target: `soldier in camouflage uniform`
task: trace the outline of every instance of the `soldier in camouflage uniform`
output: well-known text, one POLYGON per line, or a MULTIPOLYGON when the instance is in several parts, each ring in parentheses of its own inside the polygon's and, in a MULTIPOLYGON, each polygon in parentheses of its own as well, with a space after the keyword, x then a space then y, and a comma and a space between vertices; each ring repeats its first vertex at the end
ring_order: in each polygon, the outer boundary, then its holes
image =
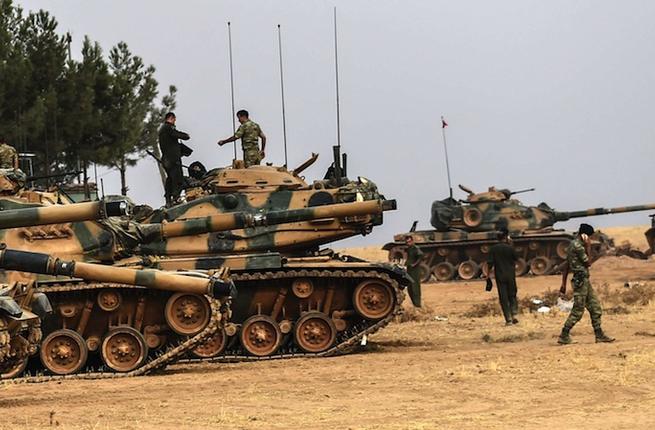
POLYGON ((181 159, 182 155, 188 155, 188 153, 183 154, 183 148, 190 149, 182 144, 179 140, 190 140, 190 135, 175 128, 176 116, 173 112, 168 112, 165 116, 165 123, 160 127, 158 139, 162 155, 161 162, 166 172, 165 193, 166 202, 168 206, 173 205, 179 198, 184 186, 184 179, 181 159))
POLYGON ((566 265, 563 271, 562 284, 560 292, 563 296, 566 292, 566 285, 569 271, 573 273, 572 281, 574 298, 574 305, 565 323, 558 340, 559 344, 571 344, 570 329, 582 318, 585 308, 589 311, 597 342, 612 342, 616 339, 606 336, 601 327, 602 307, 592 287, 589 277, 589 268, 592 263, 589 258, 588 248, 590 243, 589 237, 594 233, 593 227, 587 224, 581 224, 577 235, 568 248, 566 265))
POLYGON ((0 168, 5 169, 14 169, 18 168, 18 156, 17 152, 14 147, 8 144, 4 138, 5 137, 0 137, 0 168))
POLYGON ((241 125, 232 137, 218 141, 219 147, 241 138, 244 163, 246 167, 260 164, 265 155, 266 137, 258 124, 249 119, 249 113, 245 110, 240 110, 237 114, 237 118, 241 125), (259 137, 262 141, 261 151, 259 147, 259 137))
POLYGON ((417 307, 421 307, 421 289, 420 278, 421 280, 420 265, 421 261, 424 254, 415 244, 413 239, 410 235, 406 237, 407 254, 406 264, 407 272, 413 280, 408 292, 413 305, 417 307))

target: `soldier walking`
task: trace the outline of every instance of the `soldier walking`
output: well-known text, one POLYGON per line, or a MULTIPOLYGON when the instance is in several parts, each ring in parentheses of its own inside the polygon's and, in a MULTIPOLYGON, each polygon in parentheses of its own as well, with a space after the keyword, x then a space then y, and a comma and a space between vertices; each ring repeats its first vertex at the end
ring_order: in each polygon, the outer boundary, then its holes
POLYGON ((518 256, 515 250, 509 243, 509 233, 507 228, 500 228, 497 239, 501 242, 490 247, 487 261, 489 269, 489 279, 494 273, 499 300, 505 321, 507 325, 517 324, 519 322, 516 317, 518 313, 517 286, 516 281, 515 266, 518 256))
MULTIPOLYGON (((178 139, 185 140, 191 139, 189 134, 177 130, 175 126, 176 120, 176 115, 172 112, 168 112, 165 116, 165 121, 159 131, 159 144, 162 154, 162 164, 166 172, 165 195, 167 205, 172 205, 178 199, 183 188, 184 181, 181 158, 183 154, 183 145, 178 139)), ((189 148, 184 145, 185 150, 189 151, 189 148)))
POLYGON ((219 146, 241 139, 241 142, 245 167, 249 167, 253 165, 259 165, 265 156, 266 137, 257 123, 249 119, 249 113, 245 110, 241 110, 236 113, 239 123, 241 124, 233 136, 226 139, 220 140, 217 142, 219 146), (261 138, 261 150, 259 147, 259 138, 261 138))
POLYGON ((0 135, 0 169, 14 169, 18 168, 18 156, 17 152, 13 146, 9 145, 4 137, 0 135))
POLYGON ((406 265, 407 271, 413 281, 409 290, 409 296, 414 306, 421 307, 421 286, 420 281, 421 277, 420 270, 420 266, 421 260, 424 254, 416 245, 412 237, 408 235, 405 239, 407 247, 407 254, 406 265))
POLYGON ((573 272, 572 282, 574 301, 573 307, 563 327, 558 340, 558 344, 568 344, 572 343, 570 332, 574 325, 582 318, 585 308, 589 311, 593 328, 595 333, 596 342, 612 342, 616 339, 606 336, 601 327, 602 307, 591 285, 589 277, 589 267, 594 262, 590 260, 590 237, 595 232, 591 225, 584 223, 580 225, 578 233, 567 249, 567 260, 563 272, 560 292, 563 296, 566 292, 568 273, 573 272))

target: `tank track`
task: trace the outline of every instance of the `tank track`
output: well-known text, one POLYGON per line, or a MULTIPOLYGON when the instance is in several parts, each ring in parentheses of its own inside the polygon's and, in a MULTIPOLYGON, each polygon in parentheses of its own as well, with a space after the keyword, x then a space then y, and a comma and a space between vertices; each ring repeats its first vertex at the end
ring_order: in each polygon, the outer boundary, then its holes
POLYGON ((393 309, 385 318, 375 321, 361 321, 338 335, 336 343, 330 349, 317 353, 308 353, 293 345, 287 346, 268 356, 251 356, 243 352, 239 346, 227 350, 224 354, 207 359, 189 358, 178 361, 182 363, 209 362, 233 362, 256 361, 292 358, 311 357, 325 357, 341 355, 353 352, 360 344, 363 338, 375 333, 389 324, 394 318, 402 312, 402 305, 405 295, 398 279, 392 276, 393 274, 381 268, 372 267, 364 269, 314 269, 299 269, 270 272, 244 273, 238 273, 232 272, 232 280, 238 285, 238 281, 259 281, 275 279, 310 277, 352 278, 371 279, 379 279, 385 281, 392 287, 395 297, 395 305, 393 309))
MULTIPOLYGON (((210 320, 206 328, 196 335, 178 344, 171 344, 165 351, 158 354, 133 371, 124 373, 93 371, 68 375, 50 375, 40 374, 10 379, 1 380, 0 384, 40 383, 45 382, 67 380, 86 380, 113 379, 145 375, 161 369, 177 361, 202 342, 217 332, 222 317, 220 300, 205 296, 209 300, 211 311, 210 320)), ((64 284, 52 284, 47 287, 37 287, 35 291, 50 294, 60 292, 73 292, 100 289, 114 288, 129 289, 142 289, 131 285, 102 283, 69 282, 64 284)))

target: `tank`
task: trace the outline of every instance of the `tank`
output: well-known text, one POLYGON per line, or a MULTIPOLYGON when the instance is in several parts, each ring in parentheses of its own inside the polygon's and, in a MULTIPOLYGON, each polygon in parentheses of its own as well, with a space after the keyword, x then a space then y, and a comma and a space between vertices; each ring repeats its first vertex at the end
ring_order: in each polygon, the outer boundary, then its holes
MULTIPOLYGON (((389 259, 393 261, 405 259, 404 237, 410 235, 426 255, 421 265, 422 280, 427 281, 433 276, 439 281, 447 281, 457 278, 466 280, 476 278, 482 273, 487 274, 486 255, 491 245, 497 243, 498 230, 503 227, 508 229, 515 248, 520 256, 516 269, 517 275, 543 275, 555 273, 566 256, 566 251, 573 234, 553 227, 557 222, 584 217, 655 209, 655 204, 610 208, 597 208, 567 212, 556 211, 545 203, 528 207, 512 196, 518 193, 532 190, 513 191, 491 187, 484 193, 475 193, 460 184, 461 189, 469 194, 467 198, 460 201, 450 198, 433 202, 431 210, 431 223, 435 230, 416 231, 414 226, 410 232, 396 235, 394 241, 385 245, 384 249, 389 251, 389 259)), ((594 236, 593 254, 600 254, 608 250, 612 243, 608 237, 600 232, 594 236)))
MULTIPOLYGON (((228 298, 237 292, 225 271, 199 277, 152 270, 142 270, 62 260, 46 254, 7 249, 3 247, 0 251, 0 269, 52 276, 51 281, 31 281, 12 284, 0 298, 0 319, 5 325, 4 336, 0 336, 4 350, 0 357, 1 378, 15 378, 25 370, 30 356, 39 355, 41 361, 35 371, 53 375, 73 375, 87 370, 94 365, 102 366, 102 372, 89 371, 84 378, 110 378, 114 372, 129 376, 145 374, 170 364, 222 329, 229 318, 228 298)), ((36 377, 44 381, 51 376, 36 377)))
MULTIPOLYGON (((376 265, 331 253, 301 258, 284 256, 275 252, 229 256, 212 255, 175 257, 143 252, 143 248, 154 242, 163 243, 177 237, 191 238, 215 232, 267 228, 286 223, 379 216, 383 211, 395 209, 395 202, 376 199, 281 211, 218 213, 210 216, 158 223, 138 223, 128 217, 89 221, 79 221, 82 217, 72 209, 88 203, 10 210, 3 212, 7 220, 25 219, 31 226, 36 218, 39 224, 77 220, 70 225, 71 236, 52 236, 46 239, 20 236, 23 226, 2 230, 5 239, 12 247, 28 250, 49 249, 54 253, 70 254, 71 250, 77 249, 78 265, 86 261, 103 263, 112 269, 122 266, 134 268, 151 268, 168 271, 209 271, 224 267, 238 267, 231 280, 242 290, 233 302, 231 324, 190 351, 195 358, 215 358, 229 353, 232 359, 271 356, 284 345, 287 352, 301 348, 304 354, 331 354, 346 351, 358 345, 362 338, 385 325, 400 308, 403 297, 402 287, 409 281, 401 269, 386 264, 376 265), (69 213, 68 219, 58 214, 63 208, 69 213), (96 231, 94 237, 78 233, 96 231)), ((49 333, 79 325, 78 320, 67 321, 68 316, 81 318, 88 306, 101 312, 93 299, 75 300, 77 293, 100 288, 96 283, 90 287, 87 281, 65 282, 53 277, 54 273, 32 270, 29 274, 17 267, 7 267, 6 282, 35 280, 33 273, 43 273, 36 279, 40 285, 53 285, 44 290, 55 308, 54 324, 45 326, 46 341, 49 333)), ((139 330, 149 349, 160 349, 171 342, 169 324, 149 324, 148 332, 142 323, 139 330)), ((122 320, 134 323, 139 301, 130 295, 131 301, 122 320)), ((91 315, 87 323, 105 325, 103 317, 91 315)), ((94 335, 90 345, 97 350, 100 337, 94 335)), ((196 301, 190 306, 193 314, 203 307, 196 301)), ((49 372, 63 374, 63 370, 46 366, 49 372)), ((87 329, 83 327, 85 343, 89 343, 87 329)), ((135 372, 121 367, 122 372, 135 372)))

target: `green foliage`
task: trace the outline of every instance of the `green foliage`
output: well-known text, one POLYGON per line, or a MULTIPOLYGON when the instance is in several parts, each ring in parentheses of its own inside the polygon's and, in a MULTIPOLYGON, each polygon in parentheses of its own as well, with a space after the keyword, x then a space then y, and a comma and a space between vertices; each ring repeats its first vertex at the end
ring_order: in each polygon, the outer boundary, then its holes
POLYGON ((175 87, 171 87, 161 106, 154 105, 158 92, 158 84, 154 77, 155 69, 130 51, 126 43, 121 42, 110 50, 107 59, 98 43, 84 37, 80 61, 67 59, 71 35, 58 33, 56 19, 44 10, 27 14, 10 0, 0 0, 0 135, 4 137, 21 152, 33 152, 37 154, 35 174, 44 174, 77 169, 95 163, 116 168, 121 172, 123 193, 128 190, 124 180, 126 170, 144 156, 147 149, 156 147, 158 127, 166 110, 175 106, 175 87))

